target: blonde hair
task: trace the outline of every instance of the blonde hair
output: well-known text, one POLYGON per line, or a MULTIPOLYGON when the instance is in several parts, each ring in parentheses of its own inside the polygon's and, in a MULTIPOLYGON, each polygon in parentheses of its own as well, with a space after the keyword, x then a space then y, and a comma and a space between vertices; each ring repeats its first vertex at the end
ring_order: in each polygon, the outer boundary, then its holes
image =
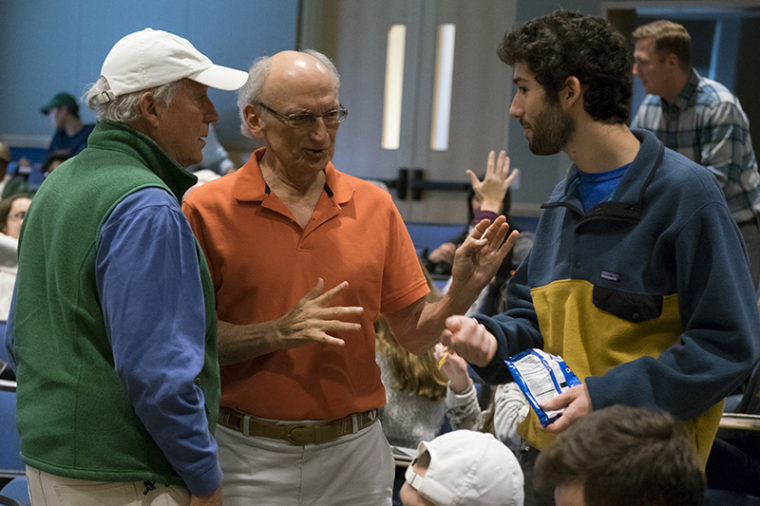
POLYGON ((377 350, 385 359, 394 383, 386 386, 398 391, 407 391, 435 401, 443 398, 446 393, 447 378, 437 367, 437 362, 434 357, 432 348, 426 351, 423 355, 417 356, 407 350, 398 344, 394 337, 386 319, 381 316, 375 322, 377 350))
MULTIPOLYGON (((445 397, 448 378, 439 370, 431 347, 422 355, 415 355, 398 344, 386 319, 381 316, 375 321, 376 345, 377 350, 385 359, 394 383, 386 386, 398 391, 406 391, 435 401, 445 397)), ((421 266, 431 291, 425 298, 429 301, 434 301, 440 299, 440 293, 433 283, 432 279, 426 268, 421 266)))

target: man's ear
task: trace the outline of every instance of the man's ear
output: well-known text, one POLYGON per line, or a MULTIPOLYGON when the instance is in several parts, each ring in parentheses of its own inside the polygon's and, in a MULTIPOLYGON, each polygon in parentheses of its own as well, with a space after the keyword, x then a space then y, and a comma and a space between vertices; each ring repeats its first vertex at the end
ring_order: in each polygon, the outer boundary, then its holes
POLYGON ((140 97, 138 101, 138 107, 141 113, 141 117, 150 127, 155 128, 158 126, 159 118, 159 113, 155 97, 151 91, 145 91, 140 97))
POLYGON ((582 86, 578 78, 574 76, 568 76, 565 81, 565 85, 559 93, 560 101, 569 108, 576 104, 578 101, 582 102, 582 97, 583 93, 582 86))
POLYGON ((679 69, 681 68, 681 64, 678 58, 678 56, 674 53, 668 53, 666 56, 664 61, 666 65, 670 68, 675 68, 679 69))
POLYGON ((247 104, 243 110, 243 115, 246 126, 249 132, 256 138, 263 138, 264 134, 265 126, 257 109, 253 104, 247 104))

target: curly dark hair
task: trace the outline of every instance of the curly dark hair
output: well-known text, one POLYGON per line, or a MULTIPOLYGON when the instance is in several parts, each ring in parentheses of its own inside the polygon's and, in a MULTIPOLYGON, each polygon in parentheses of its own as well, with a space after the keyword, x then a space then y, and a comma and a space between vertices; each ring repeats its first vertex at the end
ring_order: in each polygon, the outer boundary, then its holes
POLYGON ((566 78, 576 76, 584 88, 584 107, 591 117, 598 121, 611 124, 628 123, 630 119, 632 92, 632 49, 627 39, 602 18, 564 10, 558 10, 548 15, 531 20, 511 32, 506 33, 497 51, 499 58, 510 66, 520 61, 525 64, 545 90, 550 100, 558 101, 558 93, 565 85, 566 78))

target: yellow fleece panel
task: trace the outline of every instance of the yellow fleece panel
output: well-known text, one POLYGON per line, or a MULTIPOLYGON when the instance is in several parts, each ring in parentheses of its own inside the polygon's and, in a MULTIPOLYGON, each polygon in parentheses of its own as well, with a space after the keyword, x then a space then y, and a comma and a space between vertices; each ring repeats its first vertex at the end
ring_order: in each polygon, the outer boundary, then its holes
MULTIPOLYGON (((582 382, 589 376, 601 376, 614 367, 643 356, 658 357, 663 350, 680 343, 681 325, 677 294, 663 297, 662 312, 659 317, 637 323, 628 321, 601 310, 593 304, 593 284, 584 280, 566 280, 553 281, 548 285, 532 289, 531 293, 544 341, 544 350, 549 353, 560 355, 582 382)), ((684 422, 704 466, 717 430, 724 403, 720 402, 695 419, 684 422)), ((520 426, 519 432, 530 444, 539 449, 546 448, 556 437, 542 428, 535 413, 531 410, 528 417, 520 426)))

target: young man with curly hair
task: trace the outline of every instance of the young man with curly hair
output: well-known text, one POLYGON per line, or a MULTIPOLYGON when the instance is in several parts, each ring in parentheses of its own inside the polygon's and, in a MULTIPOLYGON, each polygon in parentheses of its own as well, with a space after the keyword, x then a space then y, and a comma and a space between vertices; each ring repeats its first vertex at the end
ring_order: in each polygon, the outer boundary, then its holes
POLYGON ((494 317, 449 317, 442 341, 474 365, 482 378, 493 384, 512 380, 504 359, 534 346, 562 357, 583 383, 543 404, 544 409, 564 410, 562 416, 544 429, 533 412, 521 426, 521 434, 532 444, 528 456, 550 446, 557 434, 592 411, 619 403, 669 412, 684 425, 689 438, 704 465, 721 416, 723 398, 744 381, 757 359, 760 348, 752 338, 760 332, 754 289, 740 232, 713 175, 706 168, 667 148, 651 132, 628 129, 632 83, 632 52, 624 37, 612 29, 605 19, 562 11, 529 21, 504 37, 498 56, 514 69, 515 94, 509 113, 519 120, 533 153, 543 155, 565 152, 573 163, 566 177, 558 183, 544 207, 531 252, 518 269, 509 286, 507 311, 494 317))

